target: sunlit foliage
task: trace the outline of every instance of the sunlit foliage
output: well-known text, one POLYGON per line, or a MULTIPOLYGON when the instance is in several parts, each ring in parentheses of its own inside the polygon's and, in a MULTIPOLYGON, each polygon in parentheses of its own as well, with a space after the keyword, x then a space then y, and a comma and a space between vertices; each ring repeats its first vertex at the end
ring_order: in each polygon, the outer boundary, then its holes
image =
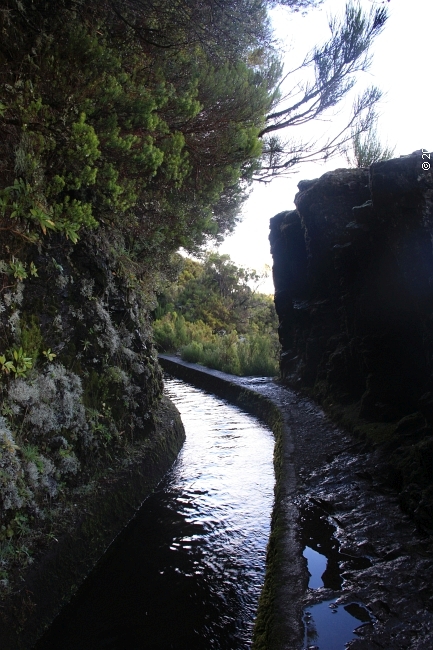
POLYGON ((154 323, 155 340, 162 351, 180 351, 182 358, 188 361, 202 363, 210 367, 241 375, 276 375, 278 370, 279 345, 276 332, 278 324, 272 297, 259 293, 256 289, 260 282, 260 277, 256 272, 236 266, 227 255, 209 253, 202 264, 187 258, 178 282, 169 286, 159 298, 159 304, 155 314, 158 318, 154 323))

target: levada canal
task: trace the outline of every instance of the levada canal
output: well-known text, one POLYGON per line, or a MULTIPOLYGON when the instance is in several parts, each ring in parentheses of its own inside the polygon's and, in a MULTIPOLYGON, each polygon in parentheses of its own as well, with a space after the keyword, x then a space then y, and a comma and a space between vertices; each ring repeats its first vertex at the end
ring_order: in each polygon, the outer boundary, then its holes
POLYGON ((273 459, 274 438, 271 431, 256 420, 232 405, 176 379, 167 378, 165 391, 179 409, 186 432, 186 442, 173 468, 122 534, 36 647, 40 650, 204 650, 243 650, 251 647, 252 632, 260 593, 264 581, 266 548, 269 536, 274 484, 273 459))

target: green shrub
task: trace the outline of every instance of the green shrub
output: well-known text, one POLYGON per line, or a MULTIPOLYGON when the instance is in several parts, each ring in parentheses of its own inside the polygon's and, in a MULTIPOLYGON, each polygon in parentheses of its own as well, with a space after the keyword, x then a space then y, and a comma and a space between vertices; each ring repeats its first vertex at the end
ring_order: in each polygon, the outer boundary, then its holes
MULTIPOLYGON (((232 374, 243 376, 273 376, 278 374, 278 355, 279 345, 276 335, 261 335, 257 334, 239 338, 235 331, 227 335, 212 335, 212 340, 197 340, 198 337, 190 343, 180 348, 181 358, 192 363, 201 363, 208 367, 232 374)), ((187 327, 191 324, 186 323, 187 327)))
POLYGON ((176 335, 172 314, 167 314, 163 319, 155 321, 153 329, 155 342, 160 350, 164 351, 176 351, 178 347, 176 335))
POLYGON ((238 375, 258 375, 273 376, 278 374, 279 343, 276 332, 278 322, 271 296, 258 293, 252 290, 248 283, 261 279, 254 271, 236 267, 228 257, 214 253, 209 255, 203 264, 187 259, 178 281, 167 288, 161 299, 162 303, 161 309, 155 311, 155 316, 160 316, 153 323, 155 341, 161 351, 180 352, 182 358, 188 362, 201 363, 211 368, 238 375), (182 315, 172 310, 175 304, 182 315))
POLYGON ((278 349, 278 342, 275 336, 269 335, 268 336, 256 334, 257 335, 251 335, 239 343, 238 352, 242 375, 255 375, 272 376, 278 373, 278 363, 277 359, 278 349))
POLYGON ((191 343, 181 348, 181 355, 182 359, 188 362, 193 363, 203 362, 204 357, 203 350, 203 345, 196 341, 192 341, 191 343))

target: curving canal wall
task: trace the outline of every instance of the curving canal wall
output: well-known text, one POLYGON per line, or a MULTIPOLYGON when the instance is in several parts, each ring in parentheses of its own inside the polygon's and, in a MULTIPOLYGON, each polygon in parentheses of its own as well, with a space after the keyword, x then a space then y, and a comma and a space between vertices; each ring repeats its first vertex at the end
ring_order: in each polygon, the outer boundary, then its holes
POLYGON ((356 438, 325 415, 324 411, 304 395, 264 378, 240 378, 185 363, 177 358, 164 355, 159 362, 171 374, 217 394, 264 420, 275 433, 275 501, 267 559, 267 570, 253 637, 253 650, 293 650, 317 645, 324 650, 380 648, 387 650, 429 650, 433 645, 433 545, 430 538, 418 530, 413 520, 401 511, 396 492, 387 485, 386 463, 369 444, 356 438), (307 547, 321 554, 327 569, 317 573, 318 585, 309 584, 309 577, 316 571, 310 564, 307 547))
POLYGON ((259 418, 271 428, 275 437, 274 465, 275 471, 275 497, 267 559, 267 567, 265 581, 260 599, 253 640, 253 650, 280 650, 301 647, 304 632, 302 622, 303 598, 308 580, 300 539, 297 533, 298 511, 296 504, 296 477, 293 459, 294 447, 292 433, 287 414, 284 410, 278 407, 274 400, 246 385, 244 379, 188 363, 169 355, 159 355, 159 361, 164 369, 175 376, 227 400, 259 418))
MULTIPOLYGON (((367 647, 382 647, 388 650, 402 650, 407 647, 430 650, 433 642, 433 616, 431 612, 433 573, 433 549, 428 539, 417 533, 411 520, 402 514, 392 493, 387 493, 376 456, 342 429, 335 426, 311 400, 269 380, 258 378, 240 378, 186 363, 175 357, 161 355, 160 363, 169 373, 222 397, 264 421, 275 434, 275 500, 267 558, 267 569, 254 631, 252 650, 293 650, 308 646, 308 626, 318 607, 323 607, 331 622, 325 622, 326 631, 333 630, 340 635, 337 641, 322 647, 328 650, 336 650, 349 642, 352 650, 362 650, 367 647), (317 590, 309 582, 305 546, 316 548, 328 558, 328 568, 322 576, 324 585, 317 590), (356 607, 368 617, 367 623, 352 623, 345 638, 339 628, 342 616, 332 617, 339 606, 341 615, 356 607), (340 573, 330 582, 324 579, 333 566, 340 573), (324 533, 319 530, 325 522, 328 528, 324 533), (352 631, 356 624, 358 628, 355 640, 352 631), (313 516, 311 531, 306 525, 313 516)), ((96 485, 92 493, 77 498, 77 515, 65 523, 65 534, 52 544, 51 550, 33 572, 28 574, 24 588, 7 610, 3 608, 0 629, 0 647, 10 650, 31 648, 36 639, 117 535, 175 459, 184 439, 183 427, 172 403, 164 400, 155 415, 156 429, 151 443, 145 443, 127 467, 114 467, 96 485)), ((323 641, 318 626, 320 648, 323 641)))

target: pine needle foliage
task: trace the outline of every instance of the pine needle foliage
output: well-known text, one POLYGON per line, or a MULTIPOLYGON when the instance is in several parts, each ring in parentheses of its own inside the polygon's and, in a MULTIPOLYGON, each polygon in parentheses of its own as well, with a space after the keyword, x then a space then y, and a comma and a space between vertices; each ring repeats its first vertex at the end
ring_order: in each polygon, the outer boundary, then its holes
POLYGON ((373 123, 367 131, 363 132, 357 130, 353 131, 349 149, 345 152, 348 163, 351 167, 367 167, 376 162, 384 160, 388 160, 392 158, 394 154, 395 148, 392 148, 387 145, 383 145, 377 131, 377 124, 373 123))

